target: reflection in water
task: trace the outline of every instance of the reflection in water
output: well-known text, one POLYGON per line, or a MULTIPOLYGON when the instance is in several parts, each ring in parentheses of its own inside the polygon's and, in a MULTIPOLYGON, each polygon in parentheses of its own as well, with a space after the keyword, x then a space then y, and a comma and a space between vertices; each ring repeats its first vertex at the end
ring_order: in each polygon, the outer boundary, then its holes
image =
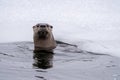
POLYGON ((53 67, 53 54, 55 53, 52 52, 40 51, 38 52, 34 52, 33 59, 34 57, 34 61, 33 66, 36 67, 43 69, 47 69, 53 67))

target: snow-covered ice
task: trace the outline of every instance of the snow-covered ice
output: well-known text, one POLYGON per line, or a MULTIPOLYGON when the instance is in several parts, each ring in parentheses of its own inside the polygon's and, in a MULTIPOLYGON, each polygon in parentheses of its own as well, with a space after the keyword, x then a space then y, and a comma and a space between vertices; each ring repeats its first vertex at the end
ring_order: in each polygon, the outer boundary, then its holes
POLYGON ((116 56, 120 56, 119 54, 120 52, 119 48, 120 40, 119 36, 120 34, 120 26, 119 28, 120 22, 119 24, 120 18, 119 12, 120 7, 119 5, 120 1, 118 0, 96 0, 83 0, 77 0, 73 1, 67 0, 63 1, 59 0, 51 0, 53 1, 47 0, 44 1, 40 0, 35 0, 37 1, 29 0, 23 0, 25 1, 17 0, 11 0, 13 1, 5 0, 1 0, 0 3, 0 11, 1 9, 0 16, 0 42, 5 42, 24 41, 32 41, 32 33, 33 35, 32 26, 38 23, 45 22, 50 24, 53 25, 54 29, 53 31, 56 39, 70 43, 77 44, 80 48, 104 54, 111 54, 116 56))

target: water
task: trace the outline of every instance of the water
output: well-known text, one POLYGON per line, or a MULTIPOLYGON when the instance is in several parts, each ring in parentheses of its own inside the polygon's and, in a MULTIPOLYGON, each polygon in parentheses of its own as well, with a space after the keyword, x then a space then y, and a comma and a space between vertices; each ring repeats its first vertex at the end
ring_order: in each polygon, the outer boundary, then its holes
POLYGON ((9 79, 16 80, 80 80, 78 79, 85 80, 112 80, 117 79, 119 80, 120 71, 120 63, 119 58, 103 54, 99 54, 85 51, 83 51, 79 49, 74 45, 62 43, 58 44, 57 48, 54 50, 54 54, 52 53, 45 53, 43 52, 38 54, 34 54, 33 51, 33 43, 31 42, 15 42, 13 43, 1 43, 0 46, 0 80, 11 80, 9 79))

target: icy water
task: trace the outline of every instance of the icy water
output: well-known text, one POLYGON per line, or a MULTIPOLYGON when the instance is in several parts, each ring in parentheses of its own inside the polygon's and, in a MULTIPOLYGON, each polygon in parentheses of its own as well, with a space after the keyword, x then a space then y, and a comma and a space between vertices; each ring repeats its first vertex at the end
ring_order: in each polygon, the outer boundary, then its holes
POLYGON ((60 42, 54 52, 55 53, 48 53, 42 52, 39 54, 34 54, 33 51, 33 43, 31 42, 16 42, 14 43, 1 43, 0 46, 0 80, 120 80, 120 58, 115 57, 108 55, 97 54, 95 53, 79 50, 76 45, 73 45, 60 42))

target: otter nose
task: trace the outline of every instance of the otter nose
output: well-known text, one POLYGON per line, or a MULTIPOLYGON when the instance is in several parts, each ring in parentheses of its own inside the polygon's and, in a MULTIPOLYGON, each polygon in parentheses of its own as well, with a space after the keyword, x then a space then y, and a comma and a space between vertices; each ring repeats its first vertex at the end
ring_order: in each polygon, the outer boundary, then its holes
POLYGON ((43 28, 47 27, 44 25, 39 26, 42 28, 43 28))

